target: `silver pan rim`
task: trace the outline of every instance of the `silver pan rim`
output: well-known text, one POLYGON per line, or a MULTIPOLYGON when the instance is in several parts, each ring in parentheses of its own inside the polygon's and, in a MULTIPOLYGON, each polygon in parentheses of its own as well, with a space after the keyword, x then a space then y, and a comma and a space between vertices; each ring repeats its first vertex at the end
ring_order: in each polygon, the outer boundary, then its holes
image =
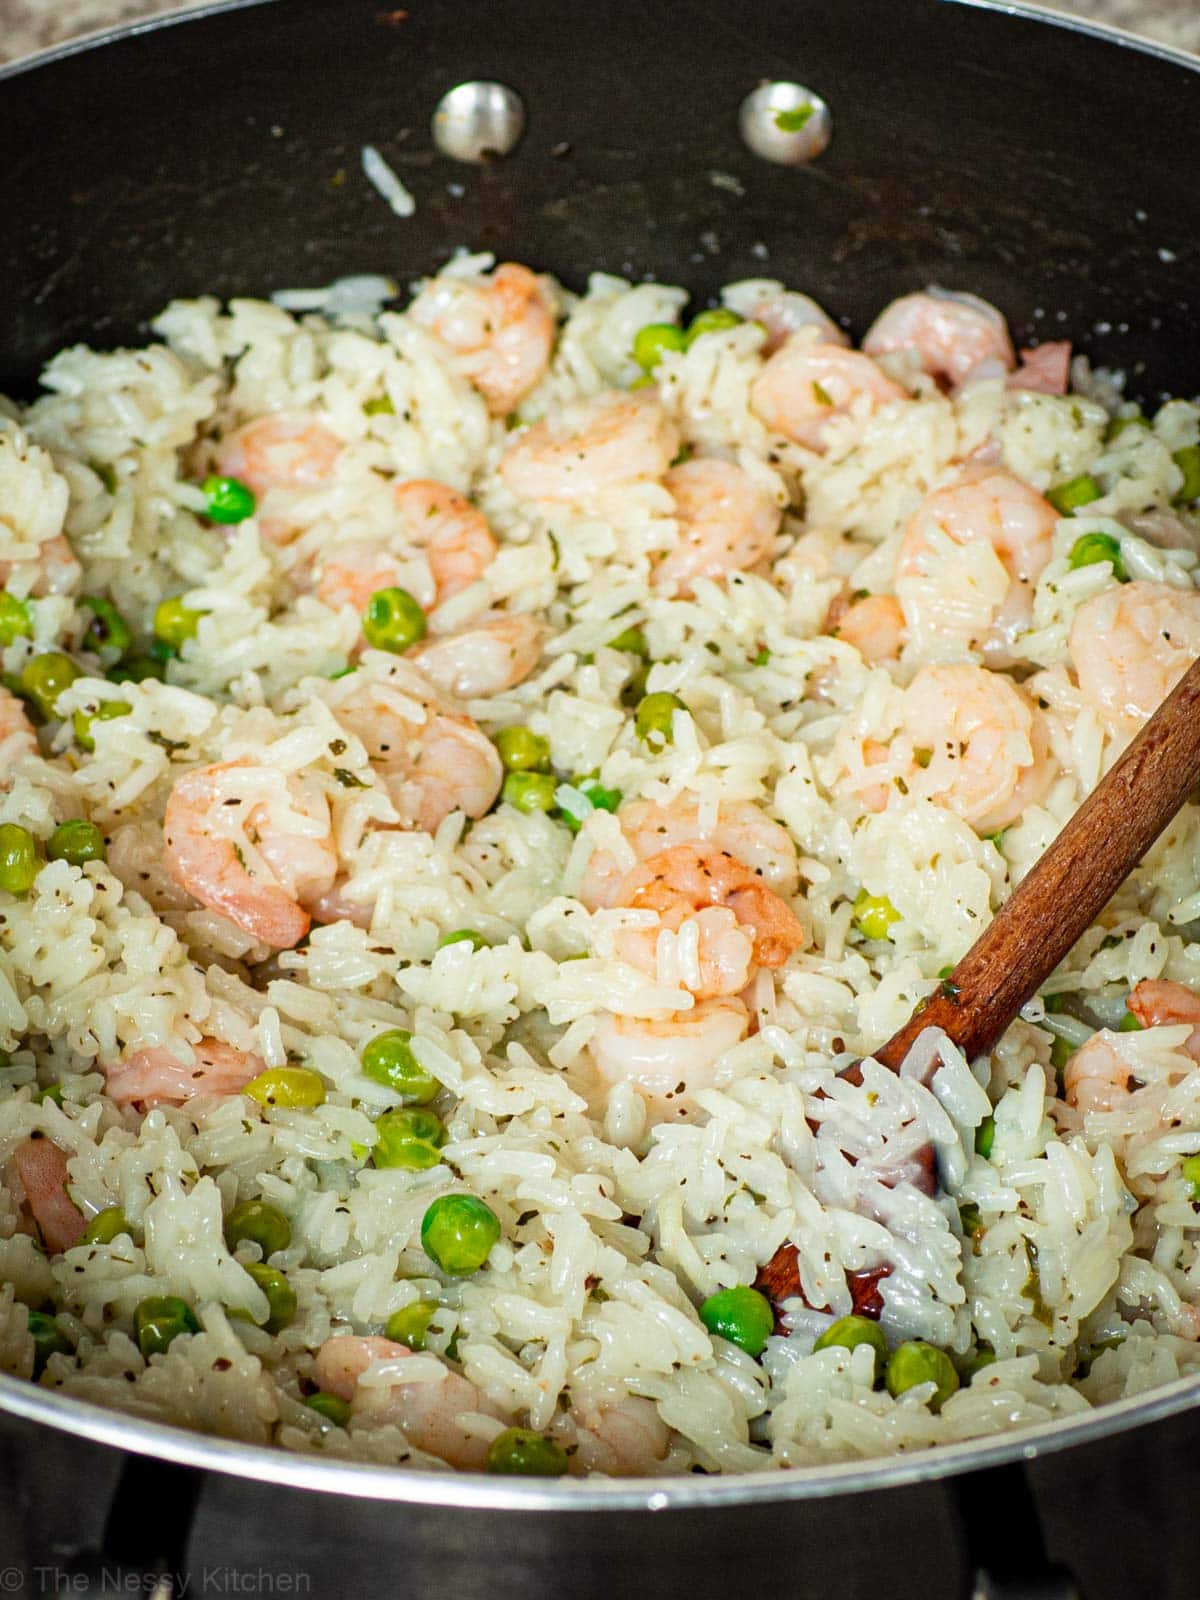
MULTIPOLYGON (((113 1410, 0 1373, 0 1413, 95 1443, 185 1466, 319 1493, 467 1510, 503 1510, 573 1513, 716 1509, 750 1504, 822 1499, 895 1488, 1042 1457, 1170 1418, 1200 1405, 1200 1374, 1063 1420, 899 1456, 758 1473, 637 1479, 525 1480, 407 1469, 298 1453, 192 1431, 113 1410)), ((211 0, 208 4, 95 31, 0 65, 0 83, 73 56, 145 34, 280 0, 211 0)), ((989 11, 1084 35, 1200 74, 1200 57, 1108 24, 1011 0, 938 0, 941 5, 989 11)))

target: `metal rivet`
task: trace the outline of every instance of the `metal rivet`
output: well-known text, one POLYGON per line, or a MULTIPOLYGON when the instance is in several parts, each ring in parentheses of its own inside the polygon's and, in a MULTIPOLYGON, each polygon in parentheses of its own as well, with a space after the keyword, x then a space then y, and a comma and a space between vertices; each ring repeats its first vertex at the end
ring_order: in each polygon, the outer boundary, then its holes
POLYGON ((745 98, 739 112, 739 127, 745 143, 756 154, 777 164, 798 165, 811 161, 826 149, 832 137, 832 118, 828 105, 812 91, 796 83, 777 81, 762 84, 745 98))
POLYGON ((482 163, 510 154, 521 138, 526 123, 523 102, 517 93, 503 84, 485 81, 469 81, 458 85, 446 93, 439 102, 432 119, 432 134, 435 145, 442 154, 463 162, 482 163))

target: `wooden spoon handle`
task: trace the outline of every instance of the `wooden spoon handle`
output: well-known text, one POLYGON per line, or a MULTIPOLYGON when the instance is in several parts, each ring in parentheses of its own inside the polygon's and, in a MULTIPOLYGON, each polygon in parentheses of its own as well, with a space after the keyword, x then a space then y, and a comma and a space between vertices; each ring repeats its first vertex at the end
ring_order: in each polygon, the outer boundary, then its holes
POLYGON ((1200 664, 1197 660, 928 1002, 873 1056, 896 1070, 920 1033, 930 1026, 940 1027, 970 1060, 989 1052, 1024 1004, 1034 995, 1200 783, 1200 664))

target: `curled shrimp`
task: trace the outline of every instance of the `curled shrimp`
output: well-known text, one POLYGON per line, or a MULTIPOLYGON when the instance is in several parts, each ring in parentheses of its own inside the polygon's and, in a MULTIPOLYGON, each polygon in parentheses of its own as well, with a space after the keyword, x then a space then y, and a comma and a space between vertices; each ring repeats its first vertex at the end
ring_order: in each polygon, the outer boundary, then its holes
POLYGON ((378 589, 395 585, 410 588, 412 583, 404 558, 414 550, 424 551, 434 591, 432 597, 417 596, 429 611, 481 578, 495 557, 497 546, 482 512, 450 487, 432 480, 407 480, 393 491, 402 526, 384 543, 362 540, 334 546, 320 563, 317 597, 334 609, 348 604, 361 613, 378 589))
POLYGON ((898 735, 889 747, 872 743, 859 796, 870 809, 882 810, 900 793, 927 799, 954 812, 982 835, 1006 827, 1041 797, 1052 775, 1045 725, 1037 710, 1008 678, 972 664, 923 667, 903 694, 898 735), (874 775, 873 766, 886 763, 886 769, 874 775))
POLYGON ((611 1086, 629 1082, 644 1099, 654 1120, 685 1120, 695 1110, 694 1094, 713 1085, 722 1057, 747 1035, 750 1015, 742 1001, 732 998, 712 998, 699 1001, 692 1009, 663 1018, 645 1019, 611 1015, 601 1018, 589 1043, 591 1058, 602 1081, 611 1086))
POLYGON ((257 501, 258 528, 264 537, 275 543, 287 543, 299 530, 288 512, 288 494, 318 486, 332 474, 343 448, 343 440, 309 414, 280 412, 255 418, 225 436, 211 454, 216 473, 238 479, 252 489, 257 501))
POLYGON ((458 811, 473 819, 484 815, 494 803, 503 779, 503 769, 495 747, 470 717, 443 708, 427 686, 419 696, 405 684, 393 690, 386 680, 359 685, 349 680, 347 696, 334 704, 334 713, 341 724, 361 741, 371 765, 381 779, 403 825, 433 832, 448 815, 458 811), (419 698, 423 721, 413 718, 413 704, 419 698))
MULTIPOLYGON (((684 799, 666 805, 642 800, 625 803, 617 814, 622 834, 634 862, 643 862, 656 854, 678 846, 727 852, 748 868, 768 887, 787 899, 798 891, 799 877, 796 846, 787 830, 752 802, 725 802, 713 816, 702 820, 697 802, 684 799)), ((606 849, 596 849, 589 858, 579 896, 590 909, 616 906, 631 862, 606 849)))
POLYGON ((179 1105, 196 1096, 226 1096, 237 1093, 264 1069, 265 1062, 255 1054, 243 1052, 221 1041, 206 1036, 193 1046, 193 1060, 190 1065, 168 1048, 152 1047, 132 1052, 115 1065, 106 1069, 106 1093, 117 1105, 138 1104, 146 1111, 160 1104, 179 1105))
POLYGON ((1004 317, 997 309, 977 296, 933 289, 895 299, 877 317, 862 342, 863 351, 874 357, 897 353, 914 356, 923 372, 957 387, 974 377, 1010 372, 1015 365, 1015 356, 1004 317))
POLYGON ((829 424, 836 418, 867 413, 908 398, 906 391, 878 367, 870 356, 832 343, 815 342, 804 333, 789 340, 768 360, 751 388, 751 407, 766 427, 813 451, 822 451, 828 444, 829 424))
POLYGON ((1182 591, 1161 583, 1138 580, 1106 590, 1080 606, 1071 625, 1068 646, 1082 696, 1112 730, 1124 734, 1133 734, 1167 696, 1200 652, 1200 592, 1182 591))
POLYGON ((204 906, 221 913, 254 938, 275 949, 293 948, 309 930, 312 918, 304 906, 324 894, 335 881, 338 865, 327 802, 321 790, 297 778, 239 760, 193 770, 175 781, 164 816, 164 861, 173 879, 204 906))
POLYGON ((407 656, 433 683, 446 692, 464 699, 489 696, 511 689, 530 675, 541 659, 545 628, 536 618, 524 613, 495 613, 482 616, 468 626, 449 634, 432 636, 408 651, 407 656))
MULTIPOLYGON (((753 967, 777 968, 806 943, 806 930, 788 904, 762 881, 759 875, 735 856, 718 849, 698 850, 692 845, 677 845, 648 857, 628 873, 618 889, 618 903, 632 909, 654 911, 662 929, 677 934, 690 922, 696 923, 697 949, 694 972, 684 978, 685 986, 698 996, 711 997, 735 993, 746 986, 753 967), (718 919, 713 908, 719 908, 727 915, 718 919)), ((657 970, 657 937, 655 930, 629 929, 617 937, 618 954, 651 972, 657 970)))
POLYGON ((35 1133, 16 1147, 10 1159, 8 1175, 9 1183, 25 1206, 48 1252, 54 1254, 70 1248, 80 1241, 86 1226, 84 1218, 67 1194, 68 1154, 43 1134, 35 1133))
POLYGON ((1064 1093, 1067 1103, 1081 1112, 1105 1112, 1115 1110, 1129 1095, 1136 1082, 1131 1066, 1119 1050, 1119 1036, 1105 1029, 1094 1034, 1068 1059, 1063 1073, 1064 1093))
POLYGON ((750 280, 737 286, 737 293, 726 295, 734 309, 747 318, 760 324, 767 334, 762 352, 769 356, 783 346, 792 335, 803 330, 814 329, 817 337, 823 343, 847 345, 849 341, 846 335, 816 301, 802 293, 786 289, 782 283, 772 280, 750 280))
POLYGON ((731 572, 748 569, 770 554, 781 519, 781 510, 774 502, 737 464, 717 459, 692 459, 670 470, 663 481, 674 499, 679 528, 678 544, 654 567, 654 585, 688 595, 696 579, 722 577, 731 572))
POLYGON ((1029 626, 1037 580, 1051 556, 1058 513, 1039 493, 1008 473, 984 471, 930 494, 910 519, 897 554, 895 590, 911 633, 941 652, 946 645, 979 648, 996 663, 1008 662, 1018 634, 1029 626), (980 541, 991 548, 1004 572, 993 569, 994 582, 971 561, 972 549, 980 541))
POLYGON ((895 596, 886 594, 868 594, 854 600, 841 596, 832 603, 826 618, 826 630, 858 650, 865 660, 875 664, 898 659, 906 637, 906 625, 903 610, 895 596))
MULTIPOLYGON (((483 1470, 492 1433, 477 1433, 468 1426, 471 1417, 504 1418, 502 1411, 465 1377, 446 1370, 440 1380, 405 1381, 398 1374, 383 1386, 361 1384, 362 1375, 379 1362, 402 1362, 414 1354, 407 1346, 385 1338, 336 1335, 326 1340, 316 1354, 313 1375, 322 1388, 351 1403, 354 1416, 378 1425, 388 1423, 398 1427, 413 1446, 462 1470, 483 1470)), ((433 1358, 426 1355, 421 1358, 426 1364, 433 1358)))
POLYGON ((612 392, 566 405, 554 418, 541 421, 514 440, 501 461, 499 473, 510 490, 518 496, 537 501, 572 503, 609 489, 663 478, 678 449, 678 434, 652 389, 634 393, 612 392))
POLYGON ((30 561, 0 561, 0 588, 6 588, 15 574, 20 574, 27 587, 27 592, 35 597, 76 593, 82 578, 82 567, 66 537, 57 535, 38 544, 36 558, 30 561))
POLYGON ((1192 1025, 1192 1032, 1182 1048, 1195 1060, 1200 1062, 1200 996, 1180 983, 1162 979, 1143 979, 1130 992, 1127 1003, 1128 1009, 1145 1028, 1185 1023, 1192 1025))
POLYGON ((37 739, 21 700, 7 689, 0 686, 0 790, 7 786, 14 774, 14 765, 18 758, 38 754, 37 739))
POLYGON ((542 377, 548 365, 555 335, 555 317, 541 280, 525 266, 509 263, 497 266, 492 274, 471 279, 444 275, 428 280, 408 310, 411 317, 456 352, 461 372, 480 391, 494 415, 508 415, 542 377))
POLYGON ((574 1474, 599 1473, 612 1477, 650 1476, 660 1470, 670 1448, 671 1430, 663 1421, 655 1404, 646 1398, 629 1395, 614 1403, 606 1405, 575 1404, 570 1415, 577 1429, 577 1447, 571 1457, 570 1471, 574 1474))

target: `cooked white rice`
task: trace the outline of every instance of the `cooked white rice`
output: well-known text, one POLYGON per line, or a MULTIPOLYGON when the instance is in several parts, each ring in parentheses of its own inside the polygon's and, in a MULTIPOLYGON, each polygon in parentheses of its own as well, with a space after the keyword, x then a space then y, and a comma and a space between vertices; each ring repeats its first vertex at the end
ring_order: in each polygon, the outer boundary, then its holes
MULTIPOLYGON (((518 497, 498 471, 515 430, 640 377, 630 350, 639 327, 678 318, 684 291, 596 275, 582 299, 545 285, 562 321, 549 370, 512 418, 492 416, 452 349, 408 312, 369 310, 380 285, 284 302, 173 302, 143 351, 65 350, 46 367, 42 398, 0 414, 0 564, 33 624, 0 651, 12 679, 40 652, 66 649, 83 667, 29 753, 17 732, 0 745, 0 817, 45 841, 63 818, 90 817, 107 837, 108 862, 46 864, 26 896, 0 895, 0 1268, 0 1368, 29 1378, 35 1359, 27 1312, 53 1311, 64 1348, 44 1362, 39 1382, 123 1410, 285 1448, 439 1467, 397 1412, 359 1397, 462 1376, 480 1392, 464 1428, 487 1440, 508 1421, 551 1436, 573 1455, 631 1395, 652 1402, 671 1435, 652 1471, 756 1471, 911 1450, 1066 1416, 1200 1369, 1200 1226, 1186 1159, 1200 1152, 1200 1077, 1185 1024, 1111 1034, 1132 1084, 1110 1109, 1078 1111, 1057 1091, 1050 1049, 1119 1022, 1132 986, 1159 977, 1200 988, 1200 813, 1189 805, 1046 987, 1071 1003, 1049 1016, 1035 1000, 989 1062, 967 1063, 945 1039, 928 1088, 920 1059, 896 1076, 868 1062, 859 1086, 836 1075, 891 1034, 954 963, 1128 740, 1080 692, 1068 639, 1078 608, 1119 585, 1110 564, 1069 566, 1081 532, 1117 537, 1127 576, 1194 592, 1197 524, 1177 508, 1178 452, 1200 438, 1200 410, 1176 401, 1113 440, 1106 429, 1119 392, 1075 371, 1084 395, 1029 394, 987 377, 951 395, 918 376, 910 399, 838 421, 822 455, 768 432, 750 398, 764 363, 762 327, 746 321, 663 357, 657 394, 686 451, 735 462, 785 513, 772 557, 754 569, 673 597, 648 581, 680 536, 671 492, 648 480, 553 505, 518 497), (432 833, 402 827, 362 744, 339 718, 352 693, 420 694, 420 673, 362 645, 358 613, 321 603, 305 579, 323 550, 391 532, 395 481, 430 477, 473 497, 500 543, 495 561, 439 614, 443 632, 487 611, 538 616, 548 627, 542 660, 524 680, 461 707, 488 734, 524 723, 550 742, 562 806, 587 814, 584 773, 632 800, 756 805, 796 843, 809 945, 752 985, 757 1028, 724 1052, 686 1120, 655 1122, 632 1085, 599 1085, 589 1052, 608 1018, 647 1030, 688 1007, 686 951, 663 943, 653 977, 616 957, 622 912, 589 911, 578 897, 591 850, 623 847, 619 822, 601 809, 580 830, 502 802, 470 827, 454 813, 432 833), (1020 644, 1018 674, 1046 721, 1053 781, 993 843, 936 798, 896 790, 874 811, 860 793, 864 743, 888 744, 906 683, 927 663, 983 659, 937 626, 913 629, 900 659, 875 665, 825 627, 830 604, 847 591, 891 592, 900 535, 920 502, 980 450, 1040 491, 1087 472, 1104 493, 1057 529, 1020 644), (347 901, 367 910, 369 928, 336 919, 281 954, 183 891, 163 867, 163 808, 183 771, 248 755, 314 792, 332 816, 347 901), (341 445, 328 473, 275 499, 296 538, 272 543, 255 516, 227 529, 206 521, 200 455, 246 420, 277 411, 310 413, 341 445), (106 1074, 138 1049, 189 1052, 201 1038, 321 1075, 322 1105, 272 1110, 237 1092, 144 1110, 106 1097, 106 1074), (440 1164, 425 1172, 374 1167, 375 1119, 400 1098, 359 1071, 362 1045, 387 1028, 411 1029, 448 1133, 440 1164), (879 1266, 886 1338, 936 1343, 964 1372, 961 1389, 935 1412, 928 1384, 894 1397, 875 1381, 872 1352, 813 1345, 852 1305, 848 1274, 879 1266), (344 1429, 309 1408, 315 1353, 331 1334, 380 1335, 390 1315, 420 1299, 439 1301, 424 1355, 370 1369, 344 1429), (108 596, 143 640, 165 595, 204 614, 162 681, 115 684, 89 646, 82 594, 108 596), (42 1249, 10 1160, 37 1133, 67 1153, 68 1196, 85 1218, 120 1206, 130 1227, 110 1242, 42 1249), (707 1332, 697 1307, 720 1287, 747 1283, 790 1240, 803 1286, 760 1359, 707 1332), (502 1238, 478 1273, 449 1277, 421 1250, 420 1221, 437 1195, 479 1195, 500 1219, 502 1238), (297 1295, 296 1319, 270 1336, 251 1243, 228 1250, 222 1217, 245 1199, 264 1199, 290 1219, 292 1243, 271 1258, 297 1295), (682 697, 673 744, 657 754, 640 742, 620 693, 639 663, 608 641, 636 622, 654 657, 646 688, 682 697), (136 1305, 165 1293, 188 1300, 202 1328, 146 1361, 133 1337, 136 1305), (932 1141, 938 1156, 939 1194, 880 1182, 882 1170, 932 1141), (860 892, 887 897, 898 914, 886 938, 866 938, 852 919, 860 892), (129 706, 80 745, 71 722, 107 698, 129 706), (64 534, 83 572, 49 594, 45 575, 64 534), (976 1128, 994 1116, 991 1155, 975 1153, 976 1128), (467 927, 489 945, 438 940, 467 927)), ((996 575, 973 545, 931 579, 948 606, 985 592, 996 575)), ((450 285, 490 267, 469 257, 446 269, 450 285)), ((617 1452, 604 1470, 645 1468, 644 1454, 617 1452)))

